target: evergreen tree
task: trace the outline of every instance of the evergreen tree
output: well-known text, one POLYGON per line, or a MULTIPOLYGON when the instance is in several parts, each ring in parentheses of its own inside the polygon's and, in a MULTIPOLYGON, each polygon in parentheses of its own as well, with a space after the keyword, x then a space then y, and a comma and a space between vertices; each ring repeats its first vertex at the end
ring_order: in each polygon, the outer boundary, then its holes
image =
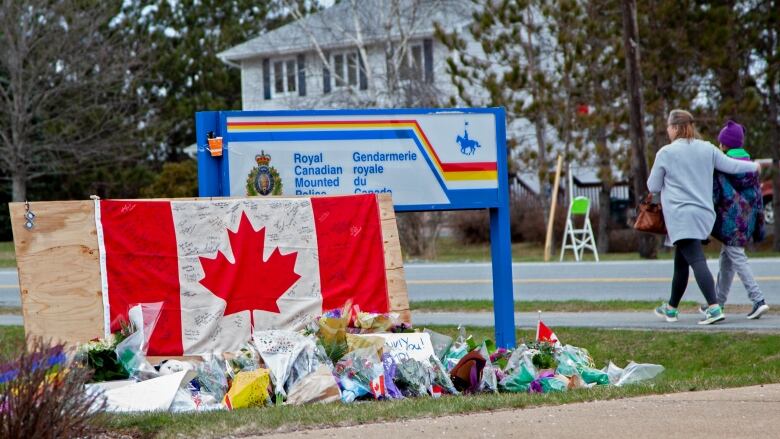
POLYGON ((772 179, 773 197, 772 206, 765 206, 765 209, 771 209, 773 213, 774 223, 773 229, 774 233, 773 250, 780 251, 780 186, 780 1, 774 0, 762 0, 756 2, 747 12, 744 17, 747 28, 752 30, 747 35, 752 35, 751 68, 748 73, 755 86, 755 90, 759 97, 764 115, 762 119, 766 121, 766 135, 765 140, 772 158, 772 166, 769 172, 772 179))
POLYGON ((518 138, 517 134, 524 121, 531 122, 534 148, 518 153, 520 157, 535 163, 540 187, 539 201, 547 218, 549 201, 548 194, 550 185, 551 147, 548 131, 554 83, 557 79, 552 65, 546 62, 549 58, 555 42, 549 31, 551 0, 530 0, 522 1, 494 0, 483 2, 472 0, 476 5, 473 23, 468 27, 469 35, 463 36, 438 28, 437 33, 440 40, 457 55, 448 59, 448 72, 459 93, 459 99, 469 105, 503 106, 507 113, 508 146, 512 147, 521 146, 525 139, 518 138), (480 46, 478 51, 466 49, 475 42, 480 46))
POLYGON ((279 10, 278 2, 270 0, 184 0, 173 2, 166 0, 131 0, 125 4, 125 14, 133 19, 127 20, 139 34, 147 34, 151 40, 150 49, 154 54, 149 66, 149 77, 141 90, 149 107, 146 140, 161 160, 182 160, 182 150, 195 141, 194 124, 194 112, 208 110, 237 110, 241 108, 241 78, 239 66, 228 66, 216 57, 219 52, 246 41, 261 33, 287 22, 289 18, 279 10))

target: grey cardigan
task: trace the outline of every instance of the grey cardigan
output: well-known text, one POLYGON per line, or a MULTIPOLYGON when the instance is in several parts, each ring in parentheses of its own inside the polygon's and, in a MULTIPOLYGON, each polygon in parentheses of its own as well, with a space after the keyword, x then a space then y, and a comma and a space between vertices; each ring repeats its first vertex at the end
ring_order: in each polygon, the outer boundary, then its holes
POLYGON ((728 157, 711 143, 697 139, 691 140, 679 139, 661 148, 658 152, 647 182, 649 192, 660 192, 664 218, 668 233, 665 244, 669 246, 681 239, 707 239, 712 230, 716 216, 713 205, 713 179, 714 169, 729 174, 755 172, 758 166, 755 162, 737 160, 728 157))

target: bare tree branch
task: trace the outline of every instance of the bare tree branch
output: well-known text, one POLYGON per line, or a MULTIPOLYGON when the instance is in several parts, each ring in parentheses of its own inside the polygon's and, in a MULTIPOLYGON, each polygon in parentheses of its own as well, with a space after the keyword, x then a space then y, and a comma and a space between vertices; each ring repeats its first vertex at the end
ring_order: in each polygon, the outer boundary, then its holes
POLYGON ((123 148, 132 143, 140 107, 133 83, 135 76, 141 72, 141 56, 145 48, 139 38, 132 39, 110 24, 120 13, 122 2, 118 0, 105 1, 59 0, 30 0, 23 2, 4 0, 0 15, 0 95, 4 104, 0 109, 0 172, 9 176, 13 183, 13 198, 17 201, 26 198, 26 183, 35 178, 69 170, 85 160, 111 161, 129 153, 123 148))

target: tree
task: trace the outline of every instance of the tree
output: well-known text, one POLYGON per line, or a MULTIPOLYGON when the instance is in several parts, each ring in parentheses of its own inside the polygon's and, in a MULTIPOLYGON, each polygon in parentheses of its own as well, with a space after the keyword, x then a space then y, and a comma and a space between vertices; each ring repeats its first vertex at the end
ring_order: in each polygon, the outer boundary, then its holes
POLYGON ((780 251, 780 81, 780 3, 776 0, 763 0, 757 2, 746 15, 746 21, 755 31, 756 38, 751 58, 754 62, 755 69, 751 69, 751 75, 756 84, 756 88, 761 100, 761 105, 766 115, 768 132, 766 138, 772 157, 772 167, 771 171, 773 192, 774 226, 774 236, 773 247, 774 251, 780 251))
POLYGON ((549 22, 549 5, 546 0, 515 1, 483 1, 474 13, 474 20, 468 29, 469 35, 464 37, 439 27, 437 36, 454 54, 448 61, 448 72, 459 94, 458 98, 468 105, 480 105, 501 106, 506 109, 508 136, 515 136, 507 143, 516 145, 522 142, 518 135, 518 130, 523 121, 529 121, 532 126, 535 148, 524 156, 535 163, 540 186, 539 201, 547 218, 549 211, 548 189, 550 185, 550 154, 551 146, 548 141, 549 113, 556 78, 553 65, 548 62, 555 41, 546 29, 549 22), (479 43, 479 50, 469 50, 470 40, 479 43))
POLYGON ((182 150, 194 142, 194 113, 205 110, 235 110, 241 108, 241 85, 240 70, 227 65, 217 58, 217 53, 259 34, 289 21, 290 16, 281 12, 278 3, 271 0, 234 0, 230 1, 210 0, 184 0, 175 2, 164 0, 131 0, 125 5, 126 23, 136 33, 148 36, 150 49, 155 55, 150 61, 148 78, 142 86, 143 95, 154 119, 147 127, 145 140, 153 149, 158 158, 175 161, 184 159, 182 150))
POLYGON ((620 74, 624 63, 617 54, 622 50, 619 4, 613 0, 593 0, 588 2, 579 2, 580 16, 579 22, 567 24, 579 29, 578 45, 579 49, 572 59, 578 66, 573 75, 574 86, 567 99, 575 99, 588 108, 576 117, 576 124, 570 128, 586 138, 593 147, 580 151, 579 161, 588 162, 593 158, 598 169, 598 175, 601 185, 599 197, 597 235, 599 252, 606 252, 610 249, 608 227, 611 216, 611 192, 615 182, 614 168, 623 169, 626 155, 624 122, 626 117, 625 104, 626 97, 624 81, 620 74))
POLYGON ((198 197, 198 175, 197 162, 194 160, 184 160, 179 162, 170 162, 163 164, 162 170, 156 177, 153 182, 141 190, 141 195, 146 198, 175 198, 198 197))
MULTIPOLYGON (((640 66, 640 52, 636 5, 636 0, 622 0, 623 42, 626 65, 627 86, 629 106, 629 131, 632 145, 631 168, 635 201, 638 205, 647 193, 646 183, 648 176, 648 172, 644 131, 644 116, 643 99, 641 91, 642 77, 640 66)), ((656 241, 654 236, 649 234, 643 234, 640 238, 639 253, 642 258, 656 258, 656 241)))
POLYGON ((27 199, 27 187, 32 180, 48 175, 79 172, 83 167, 118 161, 117 157, 132 158, 142 151, 128 148, 136 142, 135 135, 139 118, 139 108, 135 85, 143 61, 144 45, 141 38, 129 38, 121 29, 120 1, 62 0, 32 0, 26 1, 4 0, 0 9, 0 128, 0 173, 12 181, 12 197, 15 202, 27 199))
POLYGON ((696 17, 694 1, 663 0, 651 2, 639 2, 637 14, 638 24, 643 36, 640 42, 642 52, 641 63, 644 80, 642 86, 646 112, 650 119, 652 134, 649 140, 649 158, 653 160, 656 152, 663 146, 669 143, 666 127, 667 114, 674 108, 691 108, 693 100, 705 84, 702 61, 712 51, 704 47, 711 45, 705 41, 718 32, 702 32, 695 26, 688 25, 689 22, 697 21, 706 22, 705 17, 696 17))

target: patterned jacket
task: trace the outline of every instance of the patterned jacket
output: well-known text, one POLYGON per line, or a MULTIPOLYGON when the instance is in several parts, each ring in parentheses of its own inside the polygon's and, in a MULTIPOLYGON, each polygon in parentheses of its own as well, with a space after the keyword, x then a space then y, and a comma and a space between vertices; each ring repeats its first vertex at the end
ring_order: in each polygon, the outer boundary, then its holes
MULTIPOLYGON (((716 220, 711 235, 728 246, 744 247, 752 239, 755 243, 764 239, 764 232, 763 201, 760 188, 760 177, 758 172, 729 175, 716 171, 714 176, 713 199, 716 216, 716 220)), ((746 160, 751 160, 743 149, 728 151, 727 155, 737 159, 746 160)))

